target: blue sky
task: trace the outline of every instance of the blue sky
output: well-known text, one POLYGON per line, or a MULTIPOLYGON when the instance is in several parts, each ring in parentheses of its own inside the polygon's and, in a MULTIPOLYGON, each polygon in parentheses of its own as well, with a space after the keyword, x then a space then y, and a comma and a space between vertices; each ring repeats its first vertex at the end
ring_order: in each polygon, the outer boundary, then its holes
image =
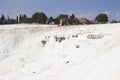
POLYGON ((120 0, 108 0, 110 1, 106 0, 0 0, 0 16, 1 14, 5 14, 5 16, 9 16, 8 15, 11 17, 14 17, 20 14, 24 14, 24 13, 28 15, 29 16, 30 16, 35 12, 44 12, 49 16, 53 16, 55 17, 61 13, 65 13, 68 14, 73 13, 78 17, 85 17, 90 19, 94 19, 95 16, 100 13, 107 13, 110 18, 110 20, 115 19, 119 19, 120 17, 120 0))

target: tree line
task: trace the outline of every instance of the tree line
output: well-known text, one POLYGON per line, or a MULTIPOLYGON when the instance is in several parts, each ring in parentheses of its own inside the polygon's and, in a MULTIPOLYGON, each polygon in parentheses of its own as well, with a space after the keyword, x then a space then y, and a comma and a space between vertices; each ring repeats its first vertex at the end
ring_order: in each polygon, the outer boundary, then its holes
MULTIPOLYGON (((8 15, 7 19, 3 14, 0 19, 0 24, 13 24, 28 23, 32 23, 47 24, 60 24, 60 19, 65 18, 63 19, 67 19, 67 20, 70 25, 79 24, 80 24, 79 19, 80 18, 78 18, 73 14, 70 15, 66 14, 61 14, 59 15, 55 18, 51 17, 53 16, 49 17, 43 12, 37 12, 33 14, 32 17, 29 17, 25 14, 21 15, 21 14, 14 19, 9 17, 8 15)), ((92 24, 93 24, 96 23, 94 24, 101 23, 107 23, 108 22, 108 18, 107 14, 102 14, 104 13, 100 14, 95 17, 95 20, 89 22, 92 24)), ((110 23, 118 23, 116 22, 118 21, 114 20, 110 23)))

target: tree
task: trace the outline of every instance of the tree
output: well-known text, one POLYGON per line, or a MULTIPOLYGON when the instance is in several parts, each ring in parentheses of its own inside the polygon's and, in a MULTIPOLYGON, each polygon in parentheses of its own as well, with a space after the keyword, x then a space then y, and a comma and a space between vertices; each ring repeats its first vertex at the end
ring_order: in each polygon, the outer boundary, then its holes
POLYGON ((54 20, 54 18, 53 17, 49 17, 48 22, 48 24, 53 24, 54 20))
POLYGON ((97 15, 95 19, 95 22, 100 23, 104 23, 108 22, 108 18, 107 14, 102 13, 102 14, 97 15))
POLYGON ((71 25, 76 25, 80 24, 79 19, 74 16, 76 15, 73 14, 69 16, 71 17, 68 18, 68 23, 71 25))
POLYGON ((69 18, 69 24, 72 25, 76 24, 75 15, 73 13, 69 18))
POLYGON ((19 23, 23 22, 22 21, 22 17, 20 13, 19 19, 19 23))
POLYGON ((22 15, 20 15, 19 19, 19 23, 28 23, 28 16, 27 18, 26 14, 22 15))
POLYGON ((6 20, 6 24, 10 24, 10 20, 9 15, 6 20))
POLYGON ((17 25, 19 23, 19 19, 17 15, 16 20, 17 25))
POLYGON ((4 24, 5 22, 5 18, 3 14, 0 19, 0 24, 4 24))
POLYGON ((113 20, 109 23, 118 23, 118 21, 117 20, 113 20))
POLYGON ((27 23, 32 23, 32 19, 28 17, 27 18, 27 23))
POLYGON ((16 19, 11 18, 10 20, 10 24, 16 24, 16 19))
POLYGON ((37 23, 46 24, 48 18, 47 17, 45 13, 41 12, 42 13, 37 12, 33 14, 32 17, 32 22, 37 23))
POLYGON ((23 23, 27 23, 27 17, 25 13, 23 16, 22 14, 21 22, 23 23))
POLYGON ((73 13, 70 17, 70 19, 75 19, 75 15, 73 13))

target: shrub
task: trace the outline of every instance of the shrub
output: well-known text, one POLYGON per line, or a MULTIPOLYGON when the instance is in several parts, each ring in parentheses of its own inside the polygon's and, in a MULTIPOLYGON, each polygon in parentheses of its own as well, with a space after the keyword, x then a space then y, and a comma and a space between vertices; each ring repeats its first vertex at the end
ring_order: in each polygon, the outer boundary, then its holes
POLYGON ((62 43, 60 42, 66 39, 64 38, 66 37, 60 37, 54 36, 56 42, 62 43))
POLYGON ((80 46, 81 45, 76 45, 76 48, 79 48, 80 46))
POLYGON ((107 14, 102 13, 102 14, 97 15, 95 19, 96 22, 97 20, 97 23, 104 23, 108 22, 108 18, 107 14))
POLYGON ((72 35, 72 37, 77 38, 78 36, 78 34, 74 35, 72 35))
POLYGON ((118 21, 117 20, 113 20, 109 23, 118 23, 118 21))
POLYGON ((42 41, 43 48, 47 42, 46 40, 42 40, 41 43, 42 41))
POLYGON ((99 39, 104 37, 104 35, 100 34, 94 35, 96 34, 90 34, 92 35, 87 35, 87 39, 99 39))
POLYGON ((34 23, 38 23, 45 24, 48 18, 47 17, 45 13, 41 12, 40 13, 38 12, 34 13, 32 16, 32 20, 34 23))

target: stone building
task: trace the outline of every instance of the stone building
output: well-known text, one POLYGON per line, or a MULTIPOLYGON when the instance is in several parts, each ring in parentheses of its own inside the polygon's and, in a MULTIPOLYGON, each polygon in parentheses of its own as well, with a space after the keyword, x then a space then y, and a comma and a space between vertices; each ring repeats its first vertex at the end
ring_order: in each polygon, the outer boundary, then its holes
POLYGON ((68 18, 61 18, 60 21, 60 26, 68 25, 69 23, 69 22, 68 18))
POLYGON ((84 25, 85 24, 90 24, 90 21, 88 19, 84 18, 80 18, 79 20, 80 24, 84 25))

